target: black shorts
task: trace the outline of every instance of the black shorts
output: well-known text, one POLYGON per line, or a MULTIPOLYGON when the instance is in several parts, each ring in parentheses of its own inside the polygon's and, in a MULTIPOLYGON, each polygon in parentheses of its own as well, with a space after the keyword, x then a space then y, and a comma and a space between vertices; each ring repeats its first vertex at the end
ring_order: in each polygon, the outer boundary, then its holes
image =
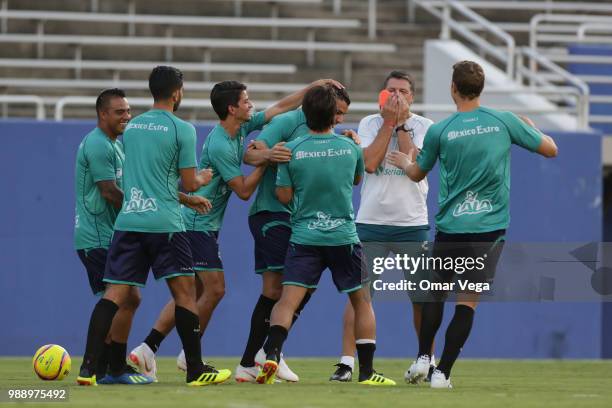
MULTIPOLYGON (((492 232, 480 233, 451 234, 437 231, 431 257, 444 259, 451 258, 454 262, 454 269, 436 268, 430 270, 431 282, 448 283, 460 280, 479 285, 486 284, 492 284, 495 276, 496 269, 505 241, 505 230, 497 230, 492 232), (465 261, 470 258, 477 260, 472 267, 468 269, 465 261)), ((434 290, 430 291, 436 301, 445 295, 448 291, 434 290)), ((473 290, 460 290, 458 285, 455 285, 455 292, 473 293, 473 290)))
POLYGON ((193 262, 193 268, 196 272, 209 271, 223 271, 223 267, 218 242, 218 231, 187 231, 186 233, 191 247, 193 262))
POLYGON ((275 212, 263 211, 249 216, 249 227, 254 240, 255 272, 260 274, 266 271, 283 272, 285 260, 291 234, 290 218, 290 214, 285 212, 275 212))
POLYGON ((322 274, 326 267, 330 269, 335 286, 339 292, 348 293, 358 290, 362 287, 362 266, 361 244, 353 244, 337 246, 321 246, 303 245, 291 242, 288 249, 283 277, 283 285, 291 285, 309 288, 316 288, 322 274))
POLYGON ((96 248, 92 249, 80 249, 76 251, 87 272, 90 287, 94 295, 100 295, 104 293, 105 289, 105 284, 103 281, 106 262, 107 258, 108 250, 104 248, 96 248))
POLYGON ((124 284, 144 287, 150 268, 156 280, 167 279, 179 276, 194 276, 193 264, 189 242, 186 233, 182 232, 168 233, 154 233, 123 231, 115 231, 109 251, 103 282, 115 284, 124 284))

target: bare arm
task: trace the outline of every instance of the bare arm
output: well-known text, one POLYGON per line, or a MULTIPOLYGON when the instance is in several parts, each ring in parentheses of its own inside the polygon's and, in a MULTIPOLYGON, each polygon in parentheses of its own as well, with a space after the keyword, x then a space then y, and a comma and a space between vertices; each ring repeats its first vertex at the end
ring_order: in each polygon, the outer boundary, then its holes
MULTIPOLYGON (((416 153, 418 153, 418 150, 414 144, 411 135, 408 131, 404 130, 397 130, 398 142, 398 150, 406 154, 412 154, 411 158, 413 161, 416 157, 416 153)), ((405 97, 400 94, 398 99, 399 103, 397 126, 401 126, 405 127, 405 122, 411 115, 409 108, 410 107, 405 97)))
POLYGON ((282 163, 289 162, 291 158, 291 150, 285 147, 286 142, 279 142, 271 148, 268 148, 264 141, 255 140, 250 143, 244 157, 244 162, 249 165, 258 166, 268 163, 282 163))
POLYGON ((212 207, 212 205, 209 200, 204 197, 197 195, 188 195, 182 192, 178 192, 178 198, 180 203, 194 210, 200 214, 205 214, 209 212, 212 207))
POLYGON ((207 184, 211 181, 212 177, 212 169, 204 169, 199 171, 194 167, 190 168, 180 169, 180 174, 182 185, 184 190, 188 192, 193 192, 197 190, 201 187, 207 184))
POLYGON ((102 197, 110 204, 115 208, 119 210, 122 206, 123 198, 123 191, 119 188, 114 180, 104 180, 96 183, 102 197))
MULTIPOLYGON (((552 137, 544 134, 538 130, 542 135, 542 139, 541 143, 536 152, 541 155, 548 158, 552 158, 556 157, 558 153, 558 149, 552 137)), ((536 129, 537 128, 534 122, 529 118, 525 116, 519 115, 519 118, 528 125, 536 129)))
POLYGON ((291 201, 293 197, 293 188, 291 187, 276 187, 275 193, 277 198, 279 202, 285 205, 288 205, 291 201))
POLYGON ((242 175, 229 180, 228 184, 230 188, 234 191, 239 198, 245 201, 249 199, 256 189, 263 176, 265 172, 266 165, 256 167, 252 173, 247 176, 242 175))
POLYGON ((307 91, 313 87, 329 84, 338 88, 344 88, 344 86, 337 81, 330 79, 322 79, 314 82, 301 90, 287 96, 265 110, 265 121, 268 122, 275 116, 291 110, 295 109, 301 105, 303 98, 307 91))
POLYGON ((371 173, 375 172, 385 157, 392 134, 395 129, 399 107, 397 97, 394 95, 388 98, 382 110, 381 114, 383 118, 383 124, 379 130, 374 140, 370 145, 363 149, 365 168, 366 172, 371 173))

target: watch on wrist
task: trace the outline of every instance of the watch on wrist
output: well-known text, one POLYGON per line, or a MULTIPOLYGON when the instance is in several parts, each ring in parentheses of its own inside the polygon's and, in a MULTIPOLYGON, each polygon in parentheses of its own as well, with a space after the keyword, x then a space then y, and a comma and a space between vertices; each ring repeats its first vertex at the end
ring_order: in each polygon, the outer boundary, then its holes
POLYGON ((406 128, 405 123, 401 125, 396 127, 395 130, 396 133, 400 131, 408 132, 410 131, 406 128))

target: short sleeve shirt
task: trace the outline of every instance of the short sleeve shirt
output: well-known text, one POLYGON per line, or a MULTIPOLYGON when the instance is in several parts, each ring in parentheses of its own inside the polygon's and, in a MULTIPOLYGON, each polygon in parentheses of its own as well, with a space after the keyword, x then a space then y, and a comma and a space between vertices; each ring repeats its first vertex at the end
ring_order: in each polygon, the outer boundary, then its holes
POLYGON ((509 211, 510 176, 510 146, 515 144, 533 152, 541 145, 542 135, 538 130, 526 124, 513 113, 499 111, 483 107, 468 112, 457 112, 445 120, 431 126, 425 137, 423 148, 417 158, 417 163, 422 171, 430 171, 438 159, 440 164, 439 212, 436 216, 436 226, 438 230, 448 233, 481 233, 507 228, 510 220, 509 211))
POLYGON ((113 228, 118 212, 112 205, 103 198, 96 183, 102 181, 115 181, 118 187, 122 186, 123 163, 125 158, 122 143, 118 140, 111 140, 100 128, 96 128, 85 136, 78 149, 76 161, 75 178, 76 206, 74 244, 76 249, 109 248, 112 236, 113 228))
POLYGON ((231 192, 228 181, 243 174, 240 167, 244 152, 244 142, 249 133, 262 129, 265 123, 265 112, 261 111, 253 115, 249 121, 242 124, 236 136, 232 138, 220 124, 216 125, 209 134, 203 146, 199 169, 212 168, 213 176, 211 182, 194 193, 210 200, 212 205, 211 211, 206 214, 199 214, 188 207, 184 207, 183 213, 188 230, 201 231, 220 231, 224 215, 231 192))
POLYGON ((286 144, 292 151, 291 162, 279 165, 278 169, 276 185, 280 187, 291 187, 294 193, 291 220, 292 233, 290 241, 298 244, 322 246, 335 246, 359 243, 354 220, 354 213, 352 203, 353 184, 356 176, 361 176, 364 171, 363 151, 351 139, 334 134, 320 135, 310 134, 286 144))
POLYGON ((185 228, 178 199, 178 181, 180 177, 180 169, 195 168, 197 164, 195 151, 196 133, 194 126, 167 111, 154 109, 137 116, 128 123, 123 138, 126 159, 124 169, 124 199, 122 208, 115 225, 115 230, 158 233, 163 232, 183 232, 185 228))

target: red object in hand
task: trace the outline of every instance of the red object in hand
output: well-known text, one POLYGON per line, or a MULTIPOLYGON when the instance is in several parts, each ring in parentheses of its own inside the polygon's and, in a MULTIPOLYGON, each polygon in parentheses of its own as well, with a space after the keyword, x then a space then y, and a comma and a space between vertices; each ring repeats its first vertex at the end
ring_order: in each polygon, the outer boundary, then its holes
POLYGON ((379 93, 378 100, 379 106, 382 110, 382 108, 386 103, 386 102, 391 95, 391 93, 385 89, 384 89, 379 93))

